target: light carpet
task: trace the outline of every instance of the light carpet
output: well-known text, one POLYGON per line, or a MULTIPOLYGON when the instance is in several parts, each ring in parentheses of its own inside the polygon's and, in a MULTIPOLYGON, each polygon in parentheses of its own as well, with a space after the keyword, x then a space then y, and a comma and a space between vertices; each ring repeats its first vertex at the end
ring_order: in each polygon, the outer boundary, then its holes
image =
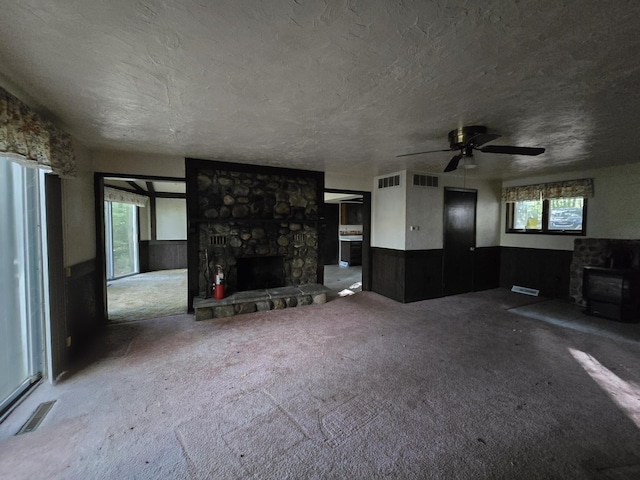
POLYGON ((402 305, 368 291, 318 305, 198 322, 188 315, 111 326, 86 361, 57 386, 41 385, 0 427, 0 476, 15 479, 159 478, 184 479, 285 478, 586 479, 636 479, 640 469, 640 344, 635 340, 623 341, 547 322, 512 312, 537 300, 500 289, 402 305), (56 399, 54 407, 36 432, 13 436, 39 403, 56 399))
POLYGON ((108 318, 110 322, 124 322, 178 315, 187 313, 187 269, 175 269, 143 273, 109 281, 107 287, 108 318))

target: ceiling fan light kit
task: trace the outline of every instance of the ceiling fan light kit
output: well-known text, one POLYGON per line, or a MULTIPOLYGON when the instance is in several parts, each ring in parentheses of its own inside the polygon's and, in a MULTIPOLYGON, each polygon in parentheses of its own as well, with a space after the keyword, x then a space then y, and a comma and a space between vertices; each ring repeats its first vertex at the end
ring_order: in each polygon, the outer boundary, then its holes
POLYGON ((477 165, 472 154, 474 150, 486 153, 519 155, 534 156, 539 155, 545 152, 545 148, 539 147, 530 147, 491 145, 482 147, 485 143, 491 142, 502 135, 487 133, 487 128, 483 126, 466 126, 450 131, 448 136, 450 148, 445 150, 425 151, 399 155, 396 157, 401 157, 431 153, 450 151, 460 151, 449 162, 443 172, 455 171, 458 167, 460 161, 464 156, 465 160, 463 164, 464 169, 475 168, 477 165))

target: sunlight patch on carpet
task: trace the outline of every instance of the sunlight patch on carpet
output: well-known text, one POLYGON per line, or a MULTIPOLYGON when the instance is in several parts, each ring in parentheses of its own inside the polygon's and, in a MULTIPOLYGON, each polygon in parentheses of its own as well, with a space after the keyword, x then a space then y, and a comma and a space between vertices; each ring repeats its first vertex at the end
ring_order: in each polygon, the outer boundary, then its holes
POLYGON ((626 414, 640 429, 640 387, 632 382, 628 382, 620 378, 589 354, 569 347, 569 351, 574 358, 591 377, 626 414))

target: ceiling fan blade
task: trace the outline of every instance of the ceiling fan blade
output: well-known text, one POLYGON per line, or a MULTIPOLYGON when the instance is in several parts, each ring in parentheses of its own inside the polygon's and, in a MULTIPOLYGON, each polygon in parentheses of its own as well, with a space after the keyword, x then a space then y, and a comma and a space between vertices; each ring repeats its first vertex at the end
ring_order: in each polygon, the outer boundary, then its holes
POLYGON ((405 154, 397 155, 396 158, 424 154, 429 153, 448 152, 453 150, 451 149, 447 149, 443 150, 439 150, 427 151, 417 152, 405 154))
POLYGON ((502 136, 501 135, 484 133, 480 133, 468 139, 467 143, 478 147, 496 139, 502 136))
POLYGON ((511 154, 514 155, 525 155, 534 156, 539 155, 545 152, 545 148, 537 147, 528 147, 506 146, 491 145, 477 149, 478 150, 485 153, 511 154))
POLYGON ((444 172, 450 172, 456 170, 461 159, 463 155, 462 154, 458 154, 453 157, 447 165, 444 170, 444 172))

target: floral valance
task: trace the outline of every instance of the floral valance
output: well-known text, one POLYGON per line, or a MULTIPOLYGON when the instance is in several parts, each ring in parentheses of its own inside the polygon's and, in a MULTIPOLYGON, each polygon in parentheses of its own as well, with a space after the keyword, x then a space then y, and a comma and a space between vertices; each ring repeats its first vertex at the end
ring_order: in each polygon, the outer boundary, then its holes
POLYGON ((51 168, 52 171, 63 177, 70 178, 76 176, 76 164, 70 135, 58 128, 50 122, 43 119, 24 103, 0 87, 0 152, 20 155, 26 159, 51 168))
POLYGON ((508 187, 504 188, 502 192, 502 200, 506 202, 513 202, 535 200, 543 200, 559 198, 573 198, 577 197, 584 198, 592 198, 594 193, 593 179, 584 179, 572 180, 549 183, 531 185, 508 187))
POLYGON ((135 205, 139 207, 145 207, 149 201, 148 197, 131 192, 110 187, 106 186, 104 188, 104 200, 119 203, 131 204, 135 205))

